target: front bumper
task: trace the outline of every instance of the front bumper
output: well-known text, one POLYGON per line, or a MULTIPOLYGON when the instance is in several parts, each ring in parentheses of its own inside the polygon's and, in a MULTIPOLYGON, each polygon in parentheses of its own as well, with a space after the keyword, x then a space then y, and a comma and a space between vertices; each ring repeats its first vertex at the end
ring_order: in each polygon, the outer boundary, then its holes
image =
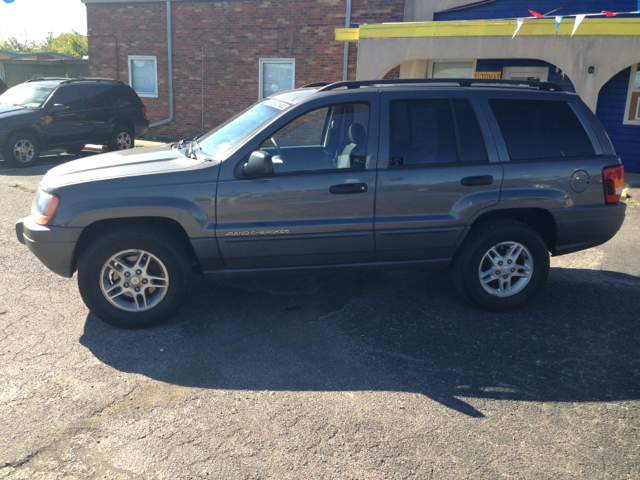
POLYGON ((614 237, 621 227, 624 221, 626 209, 626 203, 620 201, 619 203, 596 206, 581 206, 551 211, 556 223, 556 241, 554 255, 561 255, 571 253, 600 245, 614 237))
POLYGON ((16 222, 16 233, 19 241, 23 244, 48 268, 59 275, 68 278, 72 277, 75 270, 74 261, 74 251, 83 228, 70 228, 38 225, 28 216, 16 222))

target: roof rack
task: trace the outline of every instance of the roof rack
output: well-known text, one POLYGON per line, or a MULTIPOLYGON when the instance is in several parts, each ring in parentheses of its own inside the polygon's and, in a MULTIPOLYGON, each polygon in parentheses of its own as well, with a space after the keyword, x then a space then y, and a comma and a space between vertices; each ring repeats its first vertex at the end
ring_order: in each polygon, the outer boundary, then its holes
MULTIPOLYGON (((512 80, 482 79, 450 79, 446 78, 440 79, 431 79, 410 79, 388 80, 341 81, 328 84, 321 87, 317 92, 333 90, 344 87, 348 89, 354 89, 366 86, 391 85, 419 84, 456 84, 461 87, 468 87, 479 84, 484 85, 510 85, 524 87, 532 87, 540 90, 560 92, 564 90, 556 84, 548 82, 543 82, 512 80)), ((310 84, 313 85, 321 86, 318 84, 310 84)))
POLYGON ((97 77, 93 78, 89 77, 84 77, 80 78, 75 78, 67 79, 68 81, 64 83, 79 82, 105 82, 123 84, 123 82, 121 81, 110 78, 103 78, 97 77))
POLYGON ((56 77, 43 77, 27 80, 25 83, 40 81, 60 81, 60 84, 63 84, 75 82, 87 82, 91 81, 96 82, 107 82, 114 83, 123 84, 123 82, 118 80, 107 78, 78 78, 56 77))
POLYGON ((58 80, 63 81, 70 80, 66 77, 39 77, 41 78, 36 78, 27 80, 23 83, 27 83, 39 81, 54 81, 58 80))
POLYGON ((300 88, 304 88, 323 87, 329 85, 336 82, 324 81, 320 81, 322 82, 316 82, 305 85, 300 88))

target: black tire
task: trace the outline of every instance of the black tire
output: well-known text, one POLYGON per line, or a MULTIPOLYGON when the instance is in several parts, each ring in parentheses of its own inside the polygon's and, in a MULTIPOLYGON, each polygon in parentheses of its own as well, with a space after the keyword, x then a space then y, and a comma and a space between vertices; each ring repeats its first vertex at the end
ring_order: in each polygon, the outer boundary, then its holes
MULTIPOLYGON (((186 298, 192 279, 192 271, 189 259, 184 247, 176 240, 159 229, 132 227, 115 230, 94 240, 82 254, 78 268, 78 282, 80 293, 86 305, 97 317, 109 324, 123 328, 144 328, 158 325, 168 320, 177 310, 186 298), (150 296, 155 293, 159 298, 158 303, 144 311, 134 311, 115 306, 112 301, 108 300, 103 292, 104 277, 113 279, 116 275, 104 276, 103 268, 110 270, 105 265, 115 254, 131 250, 137 250, 148 252, 153 260, 157 259, 166 270, 168 284, 162 296, 158 294, 161 290, 142 286, 141 282, 151 285, 138 277, 136 284, 143 288, 143 305, 147 305, 147 295, 151 301, 157 298, 150 296)), ((133 300, 133 295, 142 295, 133 293, 133 275, 125 279, 123 272, 121 280, 132 284, 120 283, 128 287, 116 300, 122 304, 133 306, 139 302, 133 300)), ((148 262, 143 268, 152 268, 152 262, 148 262)), ((121 267, 131 268, 129 264, 121 267)))
POLYGON ((123 126, 116 126, 110 138, 107 146, 109 151, 118 151, 122 150, 131 149, 135 146, 134 134, 130 128, 123 126))
POLYGON ((26 131, 19 131, 10 135, 5 145, 3 153, 3 157, 8 166, 15 168, 23 168, 30 167, 36 164, 39 158, 40 150, 39 142, 36 136, 26 131), (19 156, 15 153, 19 151, 24 152, 19 156))
POLYGON ((65 149, 67 153, 75 156, 79 156, 85 147, 85 145, 80 145, 82 146, 78 146, 67 148, 65 149))
POLYGON ((536 231, 524 223, 506 219, 495 219, 474 227, 455 256, 452 269, 454 285, 459 293, 470 303, 481 308, 494 311, 506 311, 518 309, 523 306, 538 294, 544 285, 549 273, 549 255, 546 243, 536 231), (519 257, 507 266, 507 257, 494 257, 502 262, 498 267, 487 255, 494 246, 496 252, 506 254, 515 243, 525 247, 519 257), (530 259, 531 273, 528 279, 521 275, 528 269, 526 258, 530 259), (480 279, 480 271, 489 273, 484 277, 487 281, 485 290, 480 279), (514 291, 505 296, 496 296, 513 289, 514 291), (491 294, 487 289, 494 290, 491 294))

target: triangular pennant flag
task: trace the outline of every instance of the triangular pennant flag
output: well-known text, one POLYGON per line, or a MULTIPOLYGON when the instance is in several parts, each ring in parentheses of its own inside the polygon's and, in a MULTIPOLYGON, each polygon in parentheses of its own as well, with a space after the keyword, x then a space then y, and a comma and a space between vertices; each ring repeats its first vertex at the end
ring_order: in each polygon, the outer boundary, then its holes
POLYGON ((616 13, 611 12, 607 11, 602 11, 601 14, 605 14, 608 17, 612 17, 616 16, 616 13))
POLYGON ((532 10, 528 9, 529 12, 534 16, 538 18, 542 18, 544 15, 538 13, 532 10))
POLYGON ((512 37, 512 39, 515 37, 522 25, 524 21, 524 18, 518 18, 517 21, 517 23, 515 31, 512 37))
POLYGON ((573 36, 577 30, 580 23, 584 20, 585 16, 586 15, 582 14, 580 15, 576 15, 574 27, 571 36, 573 36))
POLYGON ((556 35, 557 35, 559 31, 559 27, 563 16, 557 16, 555 17, 556 25, 556 35))

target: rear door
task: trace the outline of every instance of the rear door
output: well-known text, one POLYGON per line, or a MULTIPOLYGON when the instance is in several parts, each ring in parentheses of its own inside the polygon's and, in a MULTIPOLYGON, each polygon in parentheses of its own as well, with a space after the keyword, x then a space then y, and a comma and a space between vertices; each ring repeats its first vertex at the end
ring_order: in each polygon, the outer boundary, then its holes
POLYGON ((460 239, 471 218, 479 211, 499 202, 503 171, 485 117, 474 94, 461 88, 434 91, 426 88, 420 91, 381 91, 381 124, 375 221, 376 252, 378 261, 430 260, 450 258, 453 248, 460 239))
POLYGON ((225 265, 229 268, 264 268, 372 262, 376 259, 373 237, 373 221, 375 190, 379 99, 378 93, 373 91, 330 96, 334 101, 320 99, 292 110, 281 128, 275 126, 261 135, 253 148, 269 151, 274 157, 274 174, 254 179, 239 178, 233 171, 246 162, 247 157, 225 161, 220 176, 217 199, 217 223, 216 234, 225 265), (344 101, 335 101, 340 96, 344 101))
POLYGON ((87 136, 90 143, 95 143, 99 144, 107 142, 109 134, 109 114, 106 102, 103 94, 104 88, 97 84, 87 84, 80 87, 85 107, 84 113, 86 116, 85 124, 87 128, 87 136))

